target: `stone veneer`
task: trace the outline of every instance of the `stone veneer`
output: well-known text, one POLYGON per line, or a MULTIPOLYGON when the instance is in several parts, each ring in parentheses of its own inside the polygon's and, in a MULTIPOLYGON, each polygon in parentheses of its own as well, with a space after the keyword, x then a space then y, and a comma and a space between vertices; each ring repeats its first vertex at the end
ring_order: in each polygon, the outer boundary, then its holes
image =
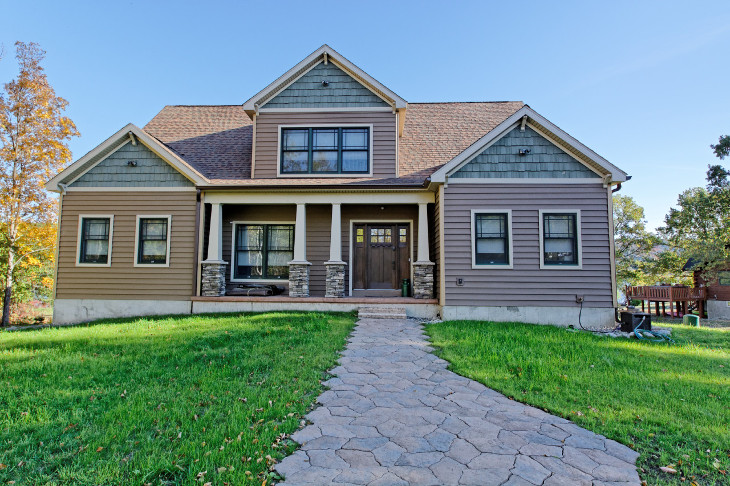
POLYGON ((435 264, 432 262, 413 262, 413 271, 412 294, 415 299, 429 299, 433 298, 434 292, 434 268, 435 264))
POLYGON ((326 270, 326 288, 325 297, 332 298, 341 298, 345 296, 345 262, 325 262, 326 270))
POLYGON ((310 262, 289 262, 289 297, 309 297, 309 282, 310 262))
POLYGON ((202 271, 201 292, 202 296, 224 296, 226 291, 225 276, 227 262, 202 262, 202 271))

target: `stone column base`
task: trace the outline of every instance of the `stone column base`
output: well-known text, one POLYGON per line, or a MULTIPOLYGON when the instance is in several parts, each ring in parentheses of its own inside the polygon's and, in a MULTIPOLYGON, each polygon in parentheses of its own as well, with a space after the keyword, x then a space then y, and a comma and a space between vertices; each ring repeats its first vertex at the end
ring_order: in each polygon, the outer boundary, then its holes
POLYGON ((226 272, 227 262, 223 261, 202 261, 201 282, 201 296, 211 296, 215 297, 220 296, 224 296, 226 291, 225 276, 226 272))
POLYGON ((433 298, 434 292, 434 269, 435 263, 426 261, 427 262, 419 261, 413 263, 413 276, 412 289, 413 297, 417 299, 429 299, 433 298))
POLYGON ((346 262, 329 262, 325 262, 326 270, 326 290, 325 297, 330 298, 343 298, 345 295, 345 270, 346 262))
POLYGON ((311 263, 307 262, 289 262, 289 297, 309 297, 309 275, 311 263))

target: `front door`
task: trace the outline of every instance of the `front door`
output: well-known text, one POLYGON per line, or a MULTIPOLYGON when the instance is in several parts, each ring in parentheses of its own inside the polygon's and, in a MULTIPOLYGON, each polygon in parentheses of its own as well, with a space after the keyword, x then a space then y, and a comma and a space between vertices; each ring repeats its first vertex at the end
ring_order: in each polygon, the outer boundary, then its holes
POLYGON ((410 274, 410 236, 409 225, 405 223, 358 223, 354 225, 353 260, 353 291, 369 290, 372 295, 394 296, 399 295, 402 279, 409 278, 410 274))

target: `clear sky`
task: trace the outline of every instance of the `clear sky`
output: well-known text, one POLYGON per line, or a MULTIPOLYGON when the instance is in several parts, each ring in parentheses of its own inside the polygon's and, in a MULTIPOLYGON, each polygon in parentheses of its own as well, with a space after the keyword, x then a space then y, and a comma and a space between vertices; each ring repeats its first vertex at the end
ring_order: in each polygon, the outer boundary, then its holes
POLYGON ((166 104, 241 104, 325 42, 410 102, 521 100, 634 177, 621 191, 636 198, 646 209, 650 227, 658 226, 680 192, 690 187, 703 185, 707 164, 717 162, 709 147, 722 134, 730 134, 730 1, 687 1, 534 2, 396 1, 234 2, 200 1, 0 1, 0 40, 6 52, 0 64, 0 83, 15 77, 14 44, 16 40, 39 42, 47 52, 46 71, 57 93, 70 101, 68 113, 83 135, 70 144, 77 159, 130 121, 142 127, 166 104))

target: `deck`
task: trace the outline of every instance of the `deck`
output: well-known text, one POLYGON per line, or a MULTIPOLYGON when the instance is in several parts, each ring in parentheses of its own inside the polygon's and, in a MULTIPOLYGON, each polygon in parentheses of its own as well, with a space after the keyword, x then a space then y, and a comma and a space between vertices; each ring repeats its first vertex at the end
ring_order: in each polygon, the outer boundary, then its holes
POLYGON ((628 300, 641 300, 642 311, 652 311, 652 301, 654 304, 654 310, 657 316, 663 315, 664 316, 681 317, 689 311, 693 307, 699 310, 700 316, 704 316, 704 303, 707 296, 706 287, 699 287, 695 288, 680 286, 630 286, 626 288, 626 295, 628 300))

